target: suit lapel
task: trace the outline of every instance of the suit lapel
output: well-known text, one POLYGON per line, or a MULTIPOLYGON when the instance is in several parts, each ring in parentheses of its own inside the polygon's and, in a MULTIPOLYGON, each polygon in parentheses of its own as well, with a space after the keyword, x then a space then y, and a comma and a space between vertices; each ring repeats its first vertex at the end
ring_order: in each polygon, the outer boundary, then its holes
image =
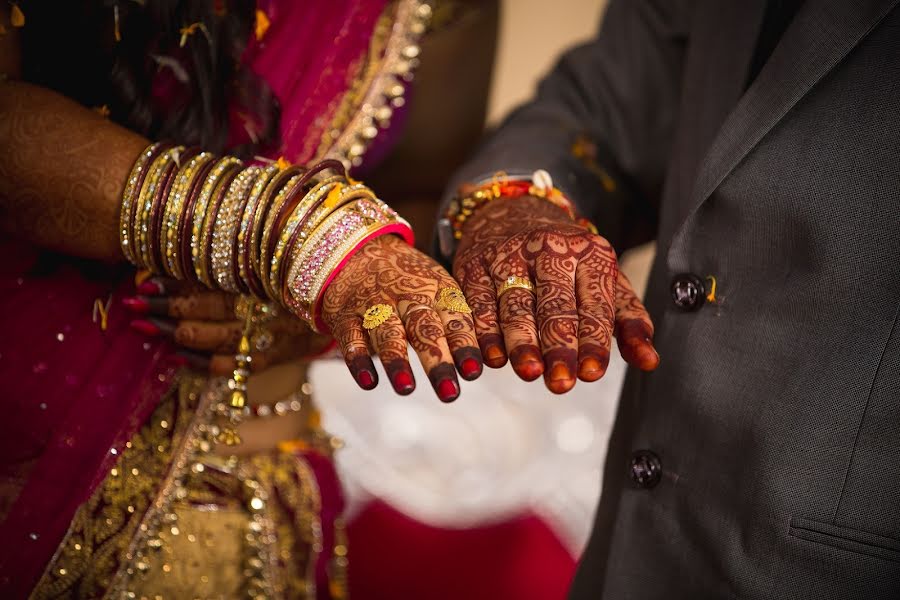
POLYGON ((756 79, 724 121, 700 166, 691 198, 691 211, 696 210, 735 167, 804 95, 848 54, 883 18, 900 0, 807 0, 796 16, 756 79))

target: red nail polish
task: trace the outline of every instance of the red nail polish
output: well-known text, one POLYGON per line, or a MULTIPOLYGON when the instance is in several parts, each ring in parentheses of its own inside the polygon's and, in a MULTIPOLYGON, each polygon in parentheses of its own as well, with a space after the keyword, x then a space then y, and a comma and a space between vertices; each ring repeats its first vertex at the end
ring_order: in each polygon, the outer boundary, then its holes
POLYGON ((357 379, 359 385, 365 389, 371 389, 375 383, 372 375, 368 370, 363 370, 358 372, 357 379))
POLYGON ((152 337, 159 335, 160 331, 158 327, 149 321, 145 320, 133 320, 130 324, 131 328, 139 332, 152 337))
POLYGON ((189 362, 188 358, 179 355, 175 355, 171 359, 174 365, 178 367, 183 367, 187 366, 189 362))
POLYGON ((459 387, 453 380, 448 378, 441 381, 437 387, 437 392, 441 401, 448 402, 455 400, 459 394, 459 387))
POLYGON ((405 371, 398 371, 393 378, 393 385, 396 391, 400 393, 410 393, 414 388, 414 383, 411 375, 405 371))
POLYGON ((160 295, 164 293, 163 288, 161 284, 153 280, 148 280, 138 285, 136 289, 137 293, 144 295, 160 295))
POLYGON ((138 297, 129 297, 122 300, 122 304, 132 311, 139 314, 145 314, 150 310, 150 306, 146 299, 138 297))
POLYGON ((480 373, 481 369, 479 362, 472 358, 466 358, 460 365, 460 371, 463 377, 467 379, 473 378, 480 373))

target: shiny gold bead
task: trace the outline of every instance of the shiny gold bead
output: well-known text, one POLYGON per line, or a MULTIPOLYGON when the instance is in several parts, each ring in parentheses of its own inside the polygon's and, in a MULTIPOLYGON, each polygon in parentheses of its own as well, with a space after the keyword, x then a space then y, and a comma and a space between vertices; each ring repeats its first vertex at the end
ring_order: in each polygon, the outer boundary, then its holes
POLYGON ((241 390, 232 390, 230 398, 230 406, 234 408, 243 408, 246 403, 246 394, 241 390))

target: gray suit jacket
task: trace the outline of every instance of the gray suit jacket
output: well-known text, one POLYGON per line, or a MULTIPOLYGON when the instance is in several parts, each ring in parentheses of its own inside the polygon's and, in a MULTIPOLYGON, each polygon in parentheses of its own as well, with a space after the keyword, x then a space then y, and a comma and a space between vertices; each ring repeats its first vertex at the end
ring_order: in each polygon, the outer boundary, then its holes
POLYGON ((655 322, 661 365, 653 374, 628 373, 610 446, 596 523, 570 595, 575 599, 900 599, 900 42, 900 11, 895 0, 806 0, 756 80, 745 90, 747 73, 765 7, 764 0, 612 0, 598 38, 568 53, 542 84, 536 99, 513 114, 456 179, 472 179, 495 171, 545 168, 620 249, 640 238, 649 223, 660 244, 645 300, 655 322), (670 283, 682 272, 717 278, 717 301, 683 313, 674 306, 670 283), (604 192, 593 169, 571 155, 570 146, 582 134, 600 144, 600 161, 620 183, 614 193, 604 192))

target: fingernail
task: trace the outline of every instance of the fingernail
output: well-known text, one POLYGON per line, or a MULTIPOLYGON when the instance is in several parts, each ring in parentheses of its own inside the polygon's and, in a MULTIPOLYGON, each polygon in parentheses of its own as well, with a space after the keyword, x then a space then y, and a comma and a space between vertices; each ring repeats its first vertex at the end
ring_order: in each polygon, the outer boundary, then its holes
POLYGON ((580 370, 582 374, 588 374, 597 372, 601 370, 601 366, 598 360, 592 357, 587 358, 583 359, 580 366, 580 370))
POLYGON ((175 355, 171 359, 175 366, 179 367, 183 367, 188 365, 190 361, 186 357, 179 355, 175 355))
POLYGON ((504 352, 497 346, 491 346, 485 349, 484 354, 485 358, 491 361, 496 361, 500 360, 504 358, 504 352))
POLYGON ((164 293, 164 290, 161 283, 152 279, 150 279, 137 286, 136 290, 138 294, 147 295, 160 295, 164 293))
POLYGON ((558 363, 552 367, 550 374, 550 381, 557 382, 572 380, 573 377, 565 363, 558 363))
POLYGON ((544 363, 538 348, 530 345, 522 345, 513 349, 510 353, 510 359, 513 365, 514 370, 519 377, 526 381, 532 381, 543 374, 544 370, 544 363))
POLYGON ((145 314, 149 312, 150 306, 148 302, 145 298, 137 297, 127 297, 122 299, 122 303, 125 307, 134 312, 140 314, 145 314))
POLYGON ((444 402, 451 402, 459 396, 459 387, 454 380, 447 378, 440 381, 437 387, 437 392, 440 400, 444 402))
POLYGON ((357 380, 360 386, 364 389, 368 390, 372 389, 375 385, 375 380, 372 373, 367 370, 362 370, 357 373, 357 380))
POLYGON ((477 376, 481 371, 481 364, 473 358, 466 358, 460 365, 460 371, 462 376, 466 379, 471 379, 477 376))
POLYGON ((411 375, 405 371, 399 371, 393 375, 392 383, 394 388, 399 394, 405 395, 410 393, 414 390, 415 385, 411 375))
POLYGON ((153 337, 159 335, 160 329, 153 323, 147 320, 133 320, 130 324, 131 328, 143 334, 153 337))

